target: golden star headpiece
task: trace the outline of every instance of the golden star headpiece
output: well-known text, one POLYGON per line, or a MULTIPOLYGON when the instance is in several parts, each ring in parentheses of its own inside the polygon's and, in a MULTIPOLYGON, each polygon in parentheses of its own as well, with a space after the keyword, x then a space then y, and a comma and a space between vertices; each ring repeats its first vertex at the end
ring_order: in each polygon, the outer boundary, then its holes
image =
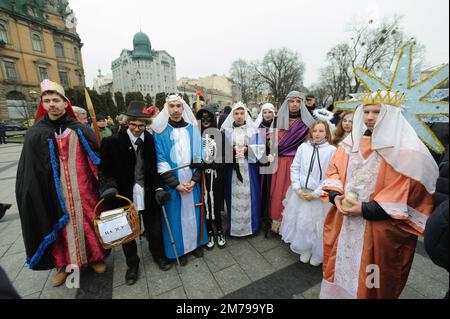
POLYGON ((65 92, 63 87, 59 84, 55 82, 53 82, 47 79, 46 79, 42 81, 40 85, 41 89, 41 93, 43 93, 47 91, 52 91, 56 92, 62 96, 65 97, 65 92))
POLYGON ((389 90, 383 91, 379 89, 375 92, 371 92, 367 94, 363 97, 363 104, 366 105, 383 104, 390 105, 398 107, 401 107, 405 99, 405 94, 398 91, 394 92, 394 93, 389 90))

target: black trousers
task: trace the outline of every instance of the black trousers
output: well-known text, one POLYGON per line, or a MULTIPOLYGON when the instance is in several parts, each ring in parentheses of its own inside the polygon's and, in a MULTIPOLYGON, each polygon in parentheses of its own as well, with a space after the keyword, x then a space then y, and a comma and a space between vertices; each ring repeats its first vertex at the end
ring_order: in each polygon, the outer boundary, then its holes
POLYGON ((0 144, 7 144, 6 140, 6 136, 2 135, 0 135, 0 144))
MULTIPOLYGON (((205 179, 206 189, 208 193, 207 200, 208 209, 210 213, 208 214, 210 215, 206 222, 207 230, 209 234, 213 233, 213 223, 218 233, 223 233, 221 213, 223 209, 224 205, 225 181, 225 171, 222 169, 217 169, 216 172, 217 175, 205 172, 205 179), (213 178, 214 216, 214 221, 212 218, 212 205, 211 198, 209 194, 211 187, 211 178, 213 178)), ((204 213, 206 217, 206 208, 204 208, 204 213)))
MULTIPOLYGON (((159 211, 155 212, 145 210, 139 212, 143 221, 145 232, 145 236, 148 242, 150 252, 154 260, 160 259, 165 257, 163 242, 162 230, 161 221, 161 215, 159 211)), ((137 244, 135 240, 129 242, 122 245, 123 251, 125 255, 126 259, 126 263, 128 267, 132 267, 138 265, 140 260, 137 254, 137 244)))

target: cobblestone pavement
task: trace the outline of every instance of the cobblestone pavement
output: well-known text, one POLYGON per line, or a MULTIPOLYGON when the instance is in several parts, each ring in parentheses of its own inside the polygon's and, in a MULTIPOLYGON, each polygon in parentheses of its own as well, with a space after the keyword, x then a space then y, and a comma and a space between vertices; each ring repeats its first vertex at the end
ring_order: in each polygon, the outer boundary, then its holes
MULTIPOLYGON (((160 271, 150 256, 146 240, 139 241, 139 252, 141 259, 139 279, 134 286, 126 286, 124 278, 126 268, 124 256, 120 248, 113 250, 107 260, 109 268, 105 274, 94 274, 89 268, 81 271, 80 289, 69 289, 64 285, 53 289, 50 281, 55 271, 32 271, 27 268, 19 217, 15 200, 15 180, 17 165, 21 150, 21 144, 0 145, 0 202, 14 204, 0 222, 0 266, 4 268, 10 279, 22 298, 41 299, 131 298, 136 299, 158 298, 173 299, 237 298, 242 299, 250 298, 317 299, 319 293, 321 277, 321 269, 300 263, 298 257, 276 236, 270 236, 266 239, 262 234, 250 238, 240 239, 230 239, 226 248, 206 251, 204 258, 197 259, 189 255, 189 261, 186 267, 174 267, 166 272, 160 271)), ((449 277, 446 271, 434 265, 424 251, 421 239, 417 248, 413 265, 407 285, 400 298, 427 299, 438 299, 444 296, 449 286, 449 277)))

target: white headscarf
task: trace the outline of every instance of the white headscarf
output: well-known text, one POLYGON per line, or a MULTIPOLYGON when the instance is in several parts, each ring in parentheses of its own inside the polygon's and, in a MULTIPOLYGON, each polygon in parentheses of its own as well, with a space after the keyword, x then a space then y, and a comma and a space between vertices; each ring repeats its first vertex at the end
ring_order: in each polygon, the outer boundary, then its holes
MULTIPOLYGON (((408 177, 421 183, 429 193, 434 193, 437 179, 439 175, 439 169, 428 149, 418 137, 416 132, 402 114, 402 108, 385 104, 381 104, 381 110, 376 122, 372 135, 372 150, 377 151, 382 158, 398 172, 408 177)), ((350 147, 352 152, 358 152, 360 148, 360 141, 367 128, 363 121, 363 104, 355 112, 353 120, 352 134, 348 135, 342 142, 350 147)))
MULTIPOLYGON (((273 114, 274 118, 272 119, 275 120, 276 112, 276 110, 273 104, 269 103, 265 103, 261 108, 261 110, 256 120, 255 121, 255 127, 257 127, 258 128, 263 121, 264 120, 263 115, 265 110, 270 110, 273 114)), ((272 124, 273 126, 273 121, 272 124)))
POLYGON ((170 116, 169 115, 169 103, 175 101, 180 101, 183 106, 183 112, 182 116, 185 122, 194 126, 198 128, 198 124, 196 118, 188 104, 183 100, 181 96, 177 95, 171 95, 166 98, 166 102, 162 111, 154 118, 151 126, 152 130, 158 134, 162 133, 165 129, 167 127, 170 116))
POLYGON ((307 126, 311 128, 311 127, 315 121, 314 117, 310 114, 304 102, 305 98, 303 94, 297 91, 293 91, 288 94, 278 113, 277 124, 278 129, 289 130, 289 107, 288 103, 289 99, 294 98, 298 98, 301 100, 300 105, 301 119, 307 126))
POLYGON ((240 101, 234 105, 230 113, 227 117, 225 121, 223 123, 220 129, 223 130, 227 129, 231 129, 233 128, 234 118, 234 111, 240 108, 244 108, 246 118, 245 116, 246 126, 248 130, 249 128, 249 133, 252 134, 256 131, 255 123, 253 121, 248 111, 247 107, 244 103, 240 101))

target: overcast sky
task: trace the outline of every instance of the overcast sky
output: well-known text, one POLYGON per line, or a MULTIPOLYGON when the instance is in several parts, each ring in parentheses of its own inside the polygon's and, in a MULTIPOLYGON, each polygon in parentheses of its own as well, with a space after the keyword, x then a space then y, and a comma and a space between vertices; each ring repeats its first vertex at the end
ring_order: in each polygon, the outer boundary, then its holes
POLYGON ((286 47, 299 53, 306 66, 304 84, 308 86, 318 81, 319 70, 325 63, 325 57, 328 50, 338 43, 351 37, 347 31, 349 23, 356 19, 380 21, 381 17, 395 13, 404 16, 401 25, 403 30, 408 36, 413 36, 426 47, 426 67, 449 62, 449 0, 443 0, 312 0, 158 0, 154 1, 132 0, 70 0, 69 2, 78 20, 77 30, 84 44, 82 51, 87 83, 90 87, 99 67, 104 74, 111 72, 111 62, 118 57, 123 49, 132 49, 132 40, 135 33, 141 29, 149 36, 153 50, 164 49, 176 59, 177 67, 177 78, 206 76, 212 74, 229 74, 230 65, 235 59, 242 58, 251 60, 261 59, 269 49, 286 47))

